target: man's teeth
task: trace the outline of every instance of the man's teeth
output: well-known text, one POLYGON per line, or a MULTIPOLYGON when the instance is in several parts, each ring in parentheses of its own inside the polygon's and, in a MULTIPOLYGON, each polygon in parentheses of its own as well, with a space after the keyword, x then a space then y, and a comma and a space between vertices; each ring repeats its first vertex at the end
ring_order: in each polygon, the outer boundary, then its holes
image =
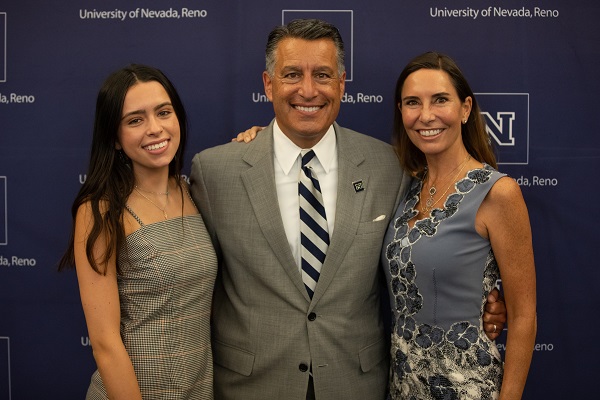
POLYGON ((165 141, 163 142, 151 145, 145 147, 146 150, 156 150, 165 147, 167 143, 167 141, 165 141))
POLYGON ((420 135, 428 137, 429 136, 433 136, 438 134, 443 130, 441 129, 436 129, 432 130, 421 130, 419 131, 420 135))
POLYGON ((320 109, 321 108, 317 106, 307 107, 300 106, 296 106, 296 110, 297 109, 301 111, 308 112, 312 112, 316 111, 320 109))

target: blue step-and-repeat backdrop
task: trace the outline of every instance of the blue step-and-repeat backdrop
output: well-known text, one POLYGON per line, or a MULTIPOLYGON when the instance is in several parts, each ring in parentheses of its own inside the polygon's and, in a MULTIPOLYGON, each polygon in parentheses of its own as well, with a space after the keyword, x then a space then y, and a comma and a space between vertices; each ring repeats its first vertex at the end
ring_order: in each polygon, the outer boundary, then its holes
POLYGON ((300 17, 319 17, 339 26, 347 47, 347 83, 339 123, 389 142, 391 136, 394 86, 397 75, 409 59, 429 49, 447 53, 457 60, 478 96, 492 137, 497 144, 501 170, 510 174, 521 185, 532 219, 538 283, 538 332, 535 351, 524 399, 583 399, 597 397, 598 351, 595 344, 599 329, 595 284, 600 280, 598 250, 600 143, 598 128, 600 81, 600 4, 595 0, 428 0, 312 1, 262 0, 129 0, 1 0, 0 5, 0 400, 83 399, 94 365, 74 272, 56 273, 56 263, 65 248, 69 236, 71 203, 86 175, 97 90, 110 72, 134 61, 159 67, 175 82, 189 114, 191 130, 185 175, 194 152, 229 141, 234 134, 254 124, 268 124, 274 113, 263 92, 264 49, 268 32, 276 25, 300 17))

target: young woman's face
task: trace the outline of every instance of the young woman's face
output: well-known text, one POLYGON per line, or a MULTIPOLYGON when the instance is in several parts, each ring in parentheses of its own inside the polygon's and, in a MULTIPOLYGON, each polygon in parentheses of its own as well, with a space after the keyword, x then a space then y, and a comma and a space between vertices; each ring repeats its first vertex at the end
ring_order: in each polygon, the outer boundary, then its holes
POLYGON ((467 97, 464 102, 460 100, 448 74, 443 70, 421 69, 410 74, 405 81, 401 93, 401 100, 398 106, 401 112, 405 129, 412 143, 427 155, 434 155, 456 146, 462 146, 461 126, 462 122, 467 120, 471 109, 472 101, 471 97, 467 97))
POLYGON ((118 131, 118 140, 117 149, 122 149, 131 160, 135 173, 145 169, 150 170, 167 167, 175 156, 180 143, 180 126, 169 96, 161 84, 155 81, 137 83, 129 89, 125 97, 120 125, 118 131))

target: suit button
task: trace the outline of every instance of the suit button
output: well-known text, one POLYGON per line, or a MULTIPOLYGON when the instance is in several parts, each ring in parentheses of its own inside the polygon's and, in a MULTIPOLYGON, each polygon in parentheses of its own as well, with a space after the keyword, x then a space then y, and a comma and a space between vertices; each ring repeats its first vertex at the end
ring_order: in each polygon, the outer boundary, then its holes
POLYGON ((314 312, 311 312, 308 316, 308 320, 311 321, 312 321, 316 320, 317 316, 314 312))
POLYGON ((302 363, 299 366, 299 370, 302 372, 304 372, 308 371, 308 366, 306 364, 302 363))

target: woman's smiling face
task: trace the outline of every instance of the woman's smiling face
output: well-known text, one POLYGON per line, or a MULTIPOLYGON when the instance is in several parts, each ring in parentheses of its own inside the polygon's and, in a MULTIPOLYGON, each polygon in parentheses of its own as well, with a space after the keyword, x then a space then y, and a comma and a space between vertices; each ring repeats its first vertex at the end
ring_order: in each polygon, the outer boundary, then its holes
POLYGON ((427 155, 437 154, 454 146, 462 144, 461 126, 462 122, 467 120, 471 109, 472 99, 468 96, 463 103, 459 97, 449 76, 444 70, 426 69, 421 69, 411 73, 406 79, 401 90, 401 100, 398 106, 401 112, 404 127, 412 143, 427 155))

